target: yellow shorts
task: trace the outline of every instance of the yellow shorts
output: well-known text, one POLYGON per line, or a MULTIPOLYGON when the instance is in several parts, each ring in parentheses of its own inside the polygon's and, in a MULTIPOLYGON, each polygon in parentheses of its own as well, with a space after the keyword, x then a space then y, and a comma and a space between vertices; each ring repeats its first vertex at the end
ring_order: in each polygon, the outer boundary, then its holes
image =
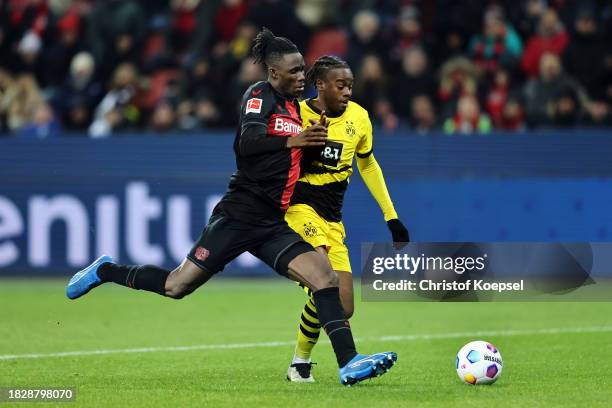
POLYGON ((345 230, 342 222, 330 222, 324 219, 310 206, 303 204, 296 204, 290 206, 286 213, 285 219, 289 226, 299 234, 303 239, 314 247, 324 246, 327 250, 330 263, 332 267, 335 271, 341 271, 352 272, 349 257, 348 250, 344 243, 345 235, 345 230))

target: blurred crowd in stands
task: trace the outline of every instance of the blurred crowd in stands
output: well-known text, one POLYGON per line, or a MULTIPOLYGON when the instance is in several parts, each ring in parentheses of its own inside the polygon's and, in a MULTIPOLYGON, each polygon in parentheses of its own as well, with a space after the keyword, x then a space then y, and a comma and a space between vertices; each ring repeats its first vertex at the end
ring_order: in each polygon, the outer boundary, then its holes
POLYGON ((288 37, 303 51, 307 65, 326 53, 341 56, 350 63, 356 78, 352 98, 367 109, 374 124, 385 131, 408 130, 413 132, 482 133, 540 128, 612 127, 612 0, 181 0, 0 0, 0 134, 39 138, 74 133, 98 137, 130 133, 201 132, 215 128, 232 128, 236 126, 240 96, 251 83, 267 78, 263 69, 249 58, 251 40, 263 25, 277 34, 288 37))

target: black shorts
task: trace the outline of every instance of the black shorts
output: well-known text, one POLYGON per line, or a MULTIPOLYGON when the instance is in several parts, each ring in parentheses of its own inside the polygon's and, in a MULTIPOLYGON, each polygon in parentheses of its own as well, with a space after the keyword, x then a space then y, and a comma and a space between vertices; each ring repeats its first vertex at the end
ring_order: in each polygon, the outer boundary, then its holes
POLYGON ((189 260, 210 273, 216 273, 222 271, 226 265, 238 256, 245 252, 249 252, 264 262, 281 275, 287 276, 289 262, 297 256, 303 253, 314 251, 313 247, 307 243, 282 219, 265 226, 258 226, 249 224, 228 216, 223 210, 221 205, 217 205, 207 225, 187 256, 189 260))

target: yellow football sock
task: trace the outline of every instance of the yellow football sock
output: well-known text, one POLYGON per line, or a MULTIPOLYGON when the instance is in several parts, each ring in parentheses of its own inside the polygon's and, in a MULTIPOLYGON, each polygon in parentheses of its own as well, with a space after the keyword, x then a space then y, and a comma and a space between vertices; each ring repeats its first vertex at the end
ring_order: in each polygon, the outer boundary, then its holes
POLYGON ((309 360, 313 349, 318 340, 321 328, 316 309, 311 296, 305 305, 300 318, 297 343, 295 351, 295 356, 301 359, 309 360))

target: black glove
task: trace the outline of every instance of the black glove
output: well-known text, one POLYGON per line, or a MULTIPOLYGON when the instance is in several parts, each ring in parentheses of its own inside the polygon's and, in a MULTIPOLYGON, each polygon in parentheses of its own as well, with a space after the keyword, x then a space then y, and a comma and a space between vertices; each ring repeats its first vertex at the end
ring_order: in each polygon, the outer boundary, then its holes
POLYGON ((409 233, 406 227, 402 223, 399 219, 392 219, 387 222, 388 227, 391 232, 394 245, 395 249, 400 249, 404 247, 410 240, 409 233))

